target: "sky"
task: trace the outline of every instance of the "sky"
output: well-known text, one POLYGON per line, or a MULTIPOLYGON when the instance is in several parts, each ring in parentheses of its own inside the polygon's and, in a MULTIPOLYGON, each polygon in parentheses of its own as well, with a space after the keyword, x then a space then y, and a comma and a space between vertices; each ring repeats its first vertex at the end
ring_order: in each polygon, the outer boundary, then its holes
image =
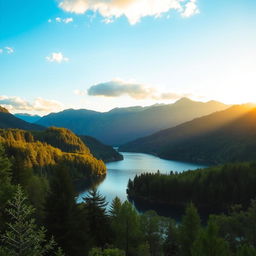
POLYGON ((101 111, 107 111, 113 108, 140 105, 144 106, 159 103, 171 103, 184 96, 201 101, 215 100, 230 104, 237 104, 255 101, 256 89, 256 0, 250 0, 93 0, 0 0, 0 105, 7 107, 13 113, 20 112, 44 114, 70 108, 83 108, 101 111))

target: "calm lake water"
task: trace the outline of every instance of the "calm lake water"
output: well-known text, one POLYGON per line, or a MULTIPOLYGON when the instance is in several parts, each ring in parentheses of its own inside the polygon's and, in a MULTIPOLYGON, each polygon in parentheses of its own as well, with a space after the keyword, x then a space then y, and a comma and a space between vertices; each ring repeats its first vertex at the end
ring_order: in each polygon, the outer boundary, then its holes
MULTIPOLYGON (((158 170, 162 173, 167 174, 171 171, 175 171, 180 172, 188 170, 192 170, 205 167, 201 165, 183 162, 167 160, 161 159, 155 156, 147 154, 137 153, 132 153, 120 152, 124 156, 124 160, 116 162, 108 163, 107 166, 108 171, 106 177, 102 183, 98 187, 99 192, 106 197, 107 202, 111 203, 113 199, 117 196, 123 201, 127 199, 126 189, 129 179, 133 179, 136 175, 147 172, 156 173, 158 170)), ((85 196, 87 192, 82 192, 78 198, 78 203, 85 196)))

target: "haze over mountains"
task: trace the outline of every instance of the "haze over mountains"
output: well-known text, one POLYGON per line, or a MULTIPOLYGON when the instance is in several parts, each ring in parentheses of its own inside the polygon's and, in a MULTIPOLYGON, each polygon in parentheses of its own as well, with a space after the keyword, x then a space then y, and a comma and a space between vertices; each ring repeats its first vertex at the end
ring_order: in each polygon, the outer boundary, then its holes
POLYGON ((30 123, 34 123, 40 119, 42 117, 38 115, 33 115, 25 113, 17 113, 13 115, 25 121, 30 123))
POLYGON ((13 116, 15 115, 10 114, 8 110, 0 106, 0 128, 17 128, 27 130, 40 130, 44 129, 44 127, 40 125, 34 124, 32 124, 20 119, 20 118, 13 116))
POLYGON ((256 106, 247 104, 241 105, 233 106, 225 110, 214 113, 185 123, 172 128, 161 131, 154 134, 134 141, 120 147, 121 151, 141 152, 154 154, 164 158, 171 159, 194 162, 212 163, 212 164, 228 162, 245 161, 252 161, 256 159, 256 106))
POLYGON ((226 109, 228 106, 222 103, 214 101, 210 101, 206 103, 193 101, 187 98, 183 98, 172 104, 164 105, 155 105, 147 107, 116 108, 108 112, 103 113, 84 109, 77 110, 71 109, 56 113, 52 113, 41 118, 36 124, 42 125, 47 127, 51 126, 64 127, 70 129, 77 134, 93 136, 104 143, 110 145, 120 145, 141 137, 146 136, 158 131, 175 126, 182 123, 217 111, 226 109))

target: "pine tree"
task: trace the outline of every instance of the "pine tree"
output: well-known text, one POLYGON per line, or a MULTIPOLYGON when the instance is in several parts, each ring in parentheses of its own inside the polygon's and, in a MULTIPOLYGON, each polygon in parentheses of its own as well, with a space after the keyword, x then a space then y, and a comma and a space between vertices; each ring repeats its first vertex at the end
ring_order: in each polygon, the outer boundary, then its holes
POLYGON ((44 222, 49 234, 54 236, 56 242, 60 245, 66 255, 75 256, 84 255, 88 249, 86 240, 87 238, 87 228, 75 200, 75 195, 74 190, 68 170, 63 166, 58 166, 54 171, 55 174, 50 183, 50 191, 46 199, 45 209, 45 213, 46 217, 44 222))
POLYGON ((15 186, 11 184, 11 163, 10 161, 5 154, 4 148, 0 143, 0 230, 4 230, 5 228, 5 223, 7 220, 7 218, 5 210, 8 200, 10 200, 15 192, 15 186))
POLYGON ((54 240, 47 241, 46 236, 46 230, 43 228, 38 229, 34 219, 32 217, 34 210, 31 206, 26 203, 27 199, 19 185, 17 191, 13 200, 9 202, 9 207, 7 210, 11 218, 11 222, 8 224, 8 228, 6 232, 2 235, 2 239, 3 245, 0 249, 0 256, 8 256, 6 255, 14 256, 38 256, 49 255, 50 251, 52 254, 50 255, 63 255, 59 249, 57 254, 53 254, 53 251, 55 244, 54 240))
POLYGON ((91 237, 91 246, 94 247, 102 247, 106 245, 106 244, 110 242, 110 225, 109 220, 106 213, 106 208, 107 204, 105 199, 95 188, 89 191, 87 196, 83 198, 84 200, 84 207, 86 219, 88 220, 90 237, 91 237))
POLYGON ((194 205, 191 203, 187 206, 186 211, 184 216, 183 216, 180 228, 180 234, 181 254, 183 256, 191 256, 191 250, 194 242, 197 238, 200 230, 200 218, 198 214, 197 210, 194 205))
POLYGON ((223 239, 218 236, 218 228, 216 224, 212 221, 209 221, 208 225, 206 229, 201 231, 197 239, 194 243, 192 249, 192 256, 206 256, 204 255, 211 256, 229 256, 230 254, 228 243, 223 239))

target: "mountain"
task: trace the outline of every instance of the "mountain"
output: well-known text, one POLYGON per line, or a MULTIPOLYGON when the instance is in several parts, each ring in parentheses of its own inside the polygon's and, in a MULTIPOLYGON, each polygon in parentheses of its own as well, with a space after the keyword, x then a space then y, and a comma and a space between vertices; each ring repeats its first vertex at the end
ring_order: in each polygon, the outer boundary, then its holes
POLYGON ((30 123, 34 123, 38 121, 41 117, 42 116, 37 115, 33 115, 25 113, 17 113, 13 115, 23 120, 30 123))
POLYGON ((123 160, 123 156, 112 147, 107 145, 105 145, 100 142, 96 139, 92 137, 88 136, 80 136, 81 140, 85 143, 90 150, 93 155, 98 159, 100 159, 104 161, 105 163, 108 162, 118 161, 123 160))
POLYGON ((17 128, 27 130, 40 130, 44 129, 44 127, 40 125, 34 124, 29 123, 16 117, 10 113, 9 114, 8 110, 0 106, 0 128, 17 128))
POLYGON ((154 154, 167 159, 204 163, 216 164, 220 163, 242 161, 252 161, 256 159, 256 107, 252 105, 241 105, 233 106, 223 111, 221 111, 199 118, 193 120, 172 128, 161 131, 152 135, 134 141, 120 147, 120 151, 142 152, 154 154))
POLYGON ((173 104, 163 105, 156 105, 145 107, 117 108, 105 113, 82 109, 78 110, 69 109, 58 113, 52 113, 41 118, 37 123, 37 124, 49 127, 50 126, 64 127, 71 130, 77 134, 93 136, 107 145, 120 145, 137 138, 149 135, 160 130, 175 126, 189 120, 221 110, 225 109, 229 106, 218 102, 212 101, 205 103, 193 101, 187 98, 183 98, 173 104))

